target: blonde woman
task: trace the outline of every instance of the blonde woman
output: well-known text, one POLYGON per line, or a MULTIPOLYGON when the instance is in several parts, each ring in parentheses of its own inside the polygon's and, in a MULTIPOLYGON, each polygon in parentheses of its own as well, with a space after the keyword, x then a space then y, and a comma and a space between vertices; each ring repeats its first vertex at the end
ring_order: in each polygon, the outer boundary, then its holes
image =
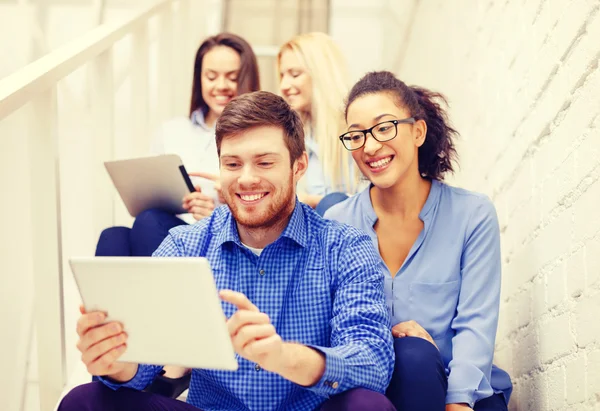
POLYGON ((309 157, 309 164, 306 176, 299 182, 298 195, 300 200, 314 208, 322 215, 330 206, 347 198, 347 193, 353 193, 357 190, 351 158, 335 138, 345 126, 342 109, 344 99, 349 89, 349 77, 345 60, 337 44, 326 34, 318 32, 297 35, 281 46, 278 56, 277 65, 280 83, 280 91, 283 97, 294 110, 299 113, 305 126, 306 146, 309 157))

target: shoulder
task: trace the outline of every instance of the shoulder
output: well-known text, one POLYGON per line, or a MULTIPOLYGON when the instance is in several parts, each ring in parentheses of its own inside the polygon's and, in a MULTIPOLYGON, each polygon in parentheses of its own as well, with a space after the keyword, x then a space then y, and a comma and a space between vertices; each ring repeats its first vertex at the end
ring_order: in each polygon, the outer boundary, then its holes
POLYGON ((159 126, 159 130, 163 133, 171 133, 173 132, 193 130, 195 128, 193 124, 188 117, 181 116, 180 117, 176 117, 168 120, 164 122, 159 126))
POLYGON ((170 139, 174 138, 201 135, 212 135, 212 132, 194 124, 188 117, 181 116, 166 121, 159 126, 159 134, 164 137, 168 137, 170 139))
POLYGON ((467 217, 480 213, 489 214, 496 214, 495 207, 490 197, 485 194, 449 185, 448 184, 439 182, 441 193, 441 204, 445 207, 451 207, 454 211, 458 212, 462 210, 462 214, 467 217))
POLYGON ((327 210, 324 215, 324 219, 333 220, 347 224, 352 224, 356 220, 356 216, 361 214, 363 212, 362 208, 362 196, 368 195, 369 187, 359 193, 350 197, 343 201, 334 205, 327 210))
POLYGON ((227 206, 219 206, 210 216, 190 225, 183 225, 175 227, 169 231, 169 235, 174 243, 182 250, 185 256, 205 256, 207 250, 212 240, 220 231, 224 229, 228 221, 230 214, 229 210, 227 206))
POLYGON ((495 231, 499 231, 498 226, 498 218, 496 209, 490 197, 485 194, 461 188, 451 186, 441 182, 441 207, 451 214, 446 216, 463 222, 467 232, 465 232, 467 239, 471 233, 483 225, 490 227, 495 231))
POLYGON ((309 228, 312 239, 316 246, 324 250, 327 260, 332 267, 337 267, 347 259, 354 260, 360 260, 364 263, 376 262, 378 258, 378 254, 373 245, 371 238, 362 230, 350 224, 334 219, 326 219, 321 217, 310 209, 309 228))

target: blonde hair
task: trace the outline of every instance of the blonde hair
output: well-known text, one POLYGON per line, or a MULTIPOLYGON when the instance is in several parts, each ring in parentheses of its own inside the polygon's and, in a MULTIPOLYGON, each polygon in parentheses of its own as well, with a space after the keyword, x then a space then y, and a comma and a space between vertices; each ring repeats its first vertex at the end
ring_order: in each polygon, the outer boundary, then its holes
POLYGON ((312 80, 312 98, 309 118, 305 125, 306 135, 312 135, 319 147, 319 157, 326 175, 330 180, 334 190, 355 192, 356 186, 356 178, 351 169, 350 155, 337 138, 342 133, 345 127, 345 121, 343 115, 343 108, 344 100, 349 90, 349 76, 345 59, 337 44, 327 34, 319 32, 314 32, 297 35, 281 46, 277 59, 277 70, 280 75, 281 56, 285 50, 292 50, 305 67, 312 80))

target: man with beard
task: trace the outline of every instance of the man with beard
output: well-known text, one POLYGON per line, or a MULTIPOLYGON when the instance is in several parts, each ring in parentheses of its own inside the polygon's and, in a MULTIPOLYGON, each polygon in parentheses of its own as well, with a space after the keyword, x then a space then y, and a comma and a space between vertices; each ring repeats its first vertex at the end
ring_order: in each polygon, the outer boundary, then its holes
POLYGON ((395 409, 384 395, 394 364, 394 357, 389 315, 384 296, 382 263, 368 236, 352 227, 323 219, 296 198, 296 184, 305 172, 308 163, 301 120, 282 98, 267 92, 256 92, 237 97, 227 105, 217 123, 216 134, 222 194, 228 207, 220 207, 209 217, 193 225, 174 228, 153 255, 163 257, 206 257, 210 262, 221 297, 233 345, 239 357, 239 369, 235 372, 194 369, 186 403, 142 391, 161 370, 160 366, 115 362, 126 348, 126 335, 119 324, 102 324, 96 313, 84 313, 78 322, 79 348, 89 373, 103 376, 100 381, 77 387, 65 399, 58 410, 126 410, 135 409, 172 410, 388 410, 395 409))

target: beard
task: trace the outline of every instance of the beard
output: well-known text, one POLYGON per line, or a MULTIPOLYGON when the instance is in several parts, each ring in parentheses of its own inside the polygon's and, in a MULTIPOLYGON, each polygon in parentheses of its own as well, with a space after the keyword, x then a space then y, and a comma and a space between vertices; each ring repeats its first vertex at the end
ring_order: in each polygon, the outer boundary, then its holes
POLYGON ((295 202, 295 194, 293 180, 291 173, 288 182, 278 191, 270 191, 267 199, 268 205, 259 204, 260 210, 255 207, 239 207, 238 198, 233 189, 224 194, 224 199, 238 225, 239 226, 250 230, 271 228, 282 223, 287 223, 289 217, 294 208, 295 202))

